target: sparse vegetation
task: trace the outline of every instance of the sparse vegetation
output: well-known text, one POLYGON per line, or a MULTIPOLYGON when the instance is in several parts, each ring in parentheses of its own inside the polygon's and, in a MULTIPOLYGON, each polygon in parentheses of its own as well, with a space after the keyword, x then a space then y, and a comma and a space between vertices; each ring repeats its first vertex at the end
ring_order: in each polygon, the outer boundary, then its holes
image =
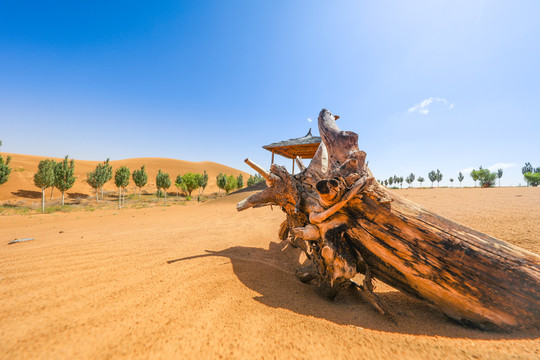
POLYGON ((237 179, 232 175, 231 175, 227 177, 227 182, 224 189, 225 189, 226 193, 228 194, 232 191, 237 188, 237 179))
POLYGON ((125 188, 128 186, 131 173, 130 172, 129 168, 125 167, 127 166, 123 166, 119 168, 118 168, 115 173, 115 185, 118 187, 119 191, 118 205, 118 209, 122 209, 121 208, 124 202, 124 198, 123 194, 125 193, 125 188))
POLYGON ((434 183, 437 179, 437 173, 433 170, 428 173, 428 177, 431 182, 431 186, 433 189, 433 185, 434 183))
POLYGON ((535 178, 537 177, 533 174, 537 174, 540 173, 540 167, 537 167, 536 169, 532 166, 530 162, 527 162, 522 168, 522 173, 527 183, 527 186, 538 186, 538 183, 535 185, 532 184, 530 180, 535 178), (530 175, 525 175, 528 174, 530 175))
POLYGON ((187 193, 191 198, 192 192, 192 191, 198 188, 199 186, 199 178, 202 177, 200 174, 188 173, 184 175, 183 174, 182 179, 183 181, 181 186, 187 193))
POLYGON ((217 185, 219 190, 218 189, 218 194, 220 194, 220 190, 225 190, 225 188, 227 184, 227 176, 221 173, 219 173, 216 178, 217 185))
POLYGON ((410 187, 412 182, 414 182, 415 178, 415 176, 412 172, 405 180, 409 185, 409 189, 410 187))
POLYGON ((236 179, 237 183, 237 187, 238 189, 242 189, 244 186, 243 177, 242 173, 241 175, 240 173, 236 179))
POLYGON ((68 161, 68 156, 67 154, 63 161, 56 163, 55 168, 55 181, 54 185, 62 194, 62 207, 65 202, 65 191, 69 190, 72 187, 76 180, 76 178, 74 175, 74 160, 68 161))
POLYGON ((167 190, 171 185, 171 181, 168 173, 163 173, 160 168, 156 177, 156 186, 158 190, 158 192, 162 189, 164 190, 165 200, 165 205, 167 205, 167 190))
POLYGON ((528 161, 522 169, 523 176, 526 181, 528 186, 530 186, 537 187, 540 183, 540 167, 534 168, 528 161))
POLYGON ((457 178, 460 184, 460 188, 461 186, 461 184, 464 179, 464 177, 462 173, 460 171, 457 178))
POLYGON ((33 178, 35 186, 41 188, 42 192, 42 212, 45 213, 45 189, 49 187, 54 186, 55 180, 55 170, 56 162, 51 159, 47 159, 39 162, 38 167, 38 171, 35 173, 33 178))
MULTIPOLYGON (((10 169, 9 164, 11 161, 11 156, 7 156, 5 161, 2 155, 0 153, 0 185, 1 185, 8 181, 9 177, 9 175, 11 172, 11 167, 10 169)), ((1 145, 1 140, 0 142, 0 147, 1 145)))
POLYGON ((132 178, 135 184, 138 188, 139 189, 138 196, 140 200, 141 187, 145 187, 148 181, 148 175, 145 170, 145 166, 143 164, 139 170, 135 170, 132 175, 132 178))
POLYGON ((93 172, 87 173, 87 177, 86 181, 91 187, 95 189, 96 193, 96 200, 99 202, 98 190, 101 190, 101 197, 103 200, 103 188, 106 182, 112 179, 112 165, 109 164, 110 159, 108 159, 102 163, 98 164, 93 172))
POLYGON ((182 186, 183 182, 183 179, 181 175, 177 175, 174 185, 177 187, 177 198, 179 195, 179 191, 182 186))
POLYGON ((440 187, 440 181, 442 181, 443 175, 440 171, 441 170, 437 169, 436 174, 436 180, 438 184, 438 187, 440 187))
POLYGON ((207 170, 204 170, 202 178, 202 184, 201 182, 200 187, 202 188, 202 192, 204 195, 204 191, 208 184, 209 177, 206 171, 207 170))
POLYGON ((476 181, 478 181, 479 177, 478 179, 478 174, 477 172, 473 170, 470 174, 470 175, 474 181, 475 185, 476 188, 476 181))
POLYGON ((471 173, 471 177, 475 178, 475 176, 480 183, 480 186, 485 188, 494 186, 497 177, 497 173, 492 173, 487 169, 483 169, 481 165, 478 170, 473 170, 471 173))
POLYGON ((247 185, 248 187, 256 184, 264 180, 264 178, 259 174, 255 174, 255 176, 250 175, 249 179, 248 177, 247 185))
POLYGON ((540 183, 540 172, 529 172, 524 174, 524 177, 530 186, 537 187, 540 183))

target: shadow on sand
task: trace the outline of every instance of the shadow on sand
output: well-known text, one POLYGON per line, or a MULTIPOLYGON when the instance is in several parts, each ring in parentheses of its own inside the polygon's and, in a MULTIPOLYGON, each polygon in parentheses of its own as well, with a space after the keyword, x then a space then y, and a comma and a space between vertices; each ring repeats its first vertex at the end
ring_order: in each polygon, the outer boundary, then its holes
POLYGON ((502 339, 532 339, 540 337, 540 329, 522 330, 508 333, 488 332, 465 327, 449 320, 438 310, 421 301, 412 298, 407 295, 395 290, 376 292, 395 314, 396 323, 381 315, 359 296, 357 292, 345 290, 339 293, 334 301, 330 301, 318 294, 316 286, 303 284, 296 277, 294 273, 299 264, 300 250, 291 247, 285 243, 270 243, 269 249, 249 247, 233 247, 219 251, 208 251, 204 254, 166 261, 169 264, 212 256, 229 258, 232 264, 234 273, 243 284, 262 295, 253 298, 257 301, 270 307, 287 309, 298 314, 320 318, 342 325, 395 333, 415 335, 440 336, 452 338, 485 339, 493 340, 502 339))
POLYGON ((19 189, 20 190, 14 191, 16 192, 11 192, 12 195, 29 199, 41 199, 42 195, 42 192, 40 191, 35 191, 19 189))
POLYGON ((84 199, 89 198, 89 195, 87 194, 75 192, 71 193, 66 193, 68 197, 68 198, 73 199, 84 199))

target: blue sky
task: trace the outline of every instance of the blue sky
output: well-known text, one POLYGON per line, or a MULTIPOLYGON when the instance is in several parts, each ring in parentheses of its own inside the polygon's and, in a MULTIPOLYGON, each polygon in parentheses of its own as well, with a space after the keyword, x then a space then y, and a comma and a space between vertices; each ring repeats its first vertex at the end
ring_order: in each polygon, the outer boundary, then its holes
MULTIPOLYGON (((442 186, 460 171, 480 166, 504 169, 502 185, 524 184, 520 169, 526 161, 540 167, 540 2, 536 1, 250 1, 62 2, 0 1, 0 127, 1 151, 92 160, 144 157, 167 157, 193 161, 210 160, 252 172, 242 161, 246 156, 269 168, 271 155, 260 146, 305 134, 310 127, 318 134, 316 119, 322 107, 340 115, 339 127, 359 133, 359 147, 367 152, 372 171, 378 179, 397 174, 405 177, 411 172, 426 178, 429 171, 439 168, 444 175, 442 186)), ((276 161, 289 166, 290 161, 277 156, 276 161)), ((473 185, 469 175, 463 184, 473 185)))

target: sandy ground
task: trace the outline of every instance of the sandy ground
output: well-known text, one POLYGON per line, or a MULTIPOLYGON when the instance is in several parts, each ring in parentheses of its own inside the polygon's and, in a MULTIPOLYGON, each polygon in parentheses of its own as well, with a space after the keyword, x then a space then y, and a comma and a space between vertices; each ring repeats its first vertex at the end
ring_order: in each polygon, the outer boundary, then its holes
MULTIPOLYGON (((244 185, 246 185, 249 174, 233 168, 210 161, 196 162, 165 158, 135 158, 131 159, 119 160, 109 162, 113 167, 113 179, 104 185, 104 191, 118 191, 114 184, 114 171, 121 166, 127 166, 132 172, 144 165, 148 176, 148 184, 141 190, 149 192, 156 192, 155 180, 159 169, 169 174, 172 184, 168 191, 175 194, 177 190, 174 184, 177 175, 183 175, 189 172, 202 174, 205 169, 209 176, 209 183, 204 192, 208 193, 217 192, 216 177, 220 172, 229 175, 237 176, 242 172, 244 179, 244 185)), ((6 203, 22 205, 39 204, 42 195, 41 189, 36 187, 33 182, 33 176, 37 171, 39 162, 50 157, 18 154, 2 153, 2 157, 12 156, 10 166, 12 170, 8 181, 0 186, 0 203, 6 203)), ((92 198, 96 192, 85 182, 87 173, 93 171, 98 163, 103 161, 88 161, 75 159, 75 175, 77 179, 72 188, 65 192, 65 202, 70 203, 82 198, 92 198)), ((130 177, 130 184, 126 189, 128 194, 135 192, 137 188, 130 177)), ((55 188, 53 194, 53 199, 61 199, 61 193, 55 188)), ((52 189, 48 188, 46 192, 48 201, 52 189)), ((51 158, 57 161, 64 160, 59 158, 51 158)))
MULTIPOLYGON (((313 286, 303 284, 293 276, 300 257, 299 251, 277 241, 277 232, 284 215, 278 208, 259 208, 236 213, 235 203, 250 194, 242 193, 201 204, 143 209, 108 210, 24 216, 20 215, 0 216, 0 359, 146 358, 157 359, 259 359, 396 359, 540 359, 540 330, 532 330, 509 333, 492 333, 466 328, 449 321, 437 310, 377 282, 377 290, 397 314, 397 324, 390 322, 353 294, 343 293, 331 302, 319 296, 313 286), (34 237, 33 241, 7 245, 12 239, 34 237)), ((399 194, 457 221, 540 254, 540 188, 496 188, 492 189, 425 189, 397 190, 399 194)))

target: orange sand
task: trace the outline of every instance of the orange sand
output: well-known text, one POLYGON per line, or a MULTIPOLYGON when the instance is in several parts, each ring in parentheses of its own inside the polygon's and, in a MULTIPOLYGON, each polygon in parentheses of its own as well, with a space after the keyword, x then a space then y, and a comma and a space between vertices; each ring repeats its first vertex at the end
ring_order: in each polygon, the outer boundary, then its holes
MULTIPOLYGON (((277 240, 278 226, 285 216, 279 209, 266 207, 237 213, 234 205, 250 193, 242 193, 201 204, 141 209, 108 210, 24 216, 20 215, 0 216, 0 359, 146 358, 171 359, 294 359, 538 359, 540 355, 539 329, 504 334, 484 332, 463 327, 449 321, 437 310, 377 282, 377 290, 397 314, 398 324, 390 322, 353 294, 340 294, 333 303, 320 297, 313 286, 303 284, 294 277, 299 251, 277 240), (33 241, 7 245, 14 238, 35 237, 33 241)), ((540 253, 540 188, 499 188, 493 189, 432 189, 398 190, 399 194, 467 225, 535 252, 540 253)))

